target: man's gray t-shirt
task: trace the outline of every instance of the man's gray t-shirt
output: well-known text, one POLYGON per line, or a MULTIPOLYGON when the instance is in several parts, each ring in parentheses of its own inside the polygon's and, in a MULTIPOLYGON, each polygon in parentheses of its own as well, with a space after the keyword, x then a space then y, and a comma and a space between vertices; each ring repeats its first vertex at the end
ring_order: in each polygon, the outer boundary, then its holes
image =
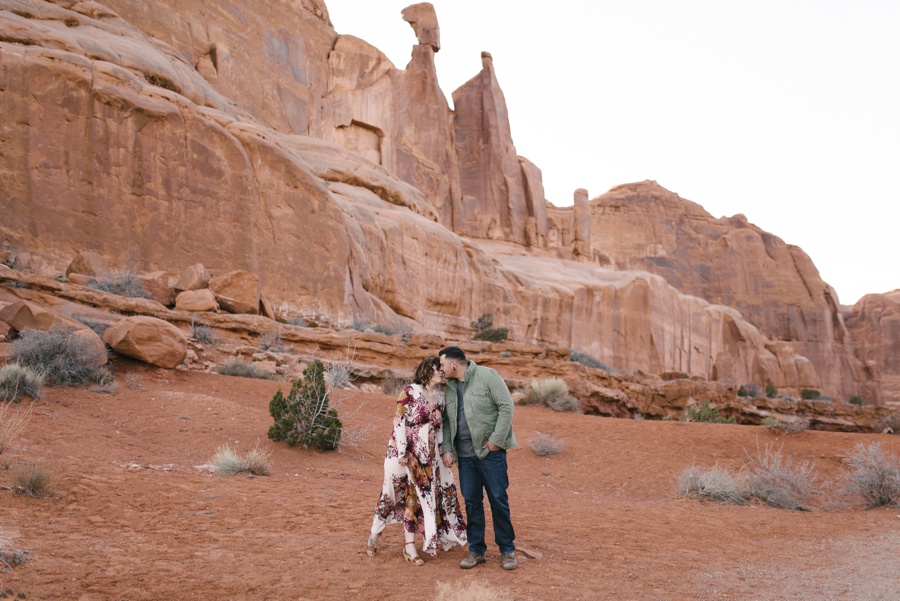
POLYGON ((476 457, 474 446, 466 419, 464 405, 464 391, 465 385, 464 381, 456 380, 457 402, 457 428, 455 446, 458 457, 476 457))

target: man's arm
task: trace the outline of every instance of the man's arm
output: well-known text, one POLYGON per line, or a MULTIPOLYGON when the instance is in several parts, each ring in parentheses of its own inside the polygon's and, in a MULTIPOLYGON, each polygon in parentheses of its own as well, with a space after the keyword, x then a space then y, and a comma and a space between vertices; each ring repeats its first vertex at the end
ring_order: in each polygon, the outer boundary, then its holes
POLYGON ((504 448, 512 426, 512 421, 514 408, 514 404, 507 386, 498 372, 492 371, 488 380, 488 386, 492 401, 497 410, 497 420, 494 430, 489 437, 488 444, 490 450, 496 450, 500 448, 504 448), (491 448, 490 444, 497 447, 497 449, 491 448))

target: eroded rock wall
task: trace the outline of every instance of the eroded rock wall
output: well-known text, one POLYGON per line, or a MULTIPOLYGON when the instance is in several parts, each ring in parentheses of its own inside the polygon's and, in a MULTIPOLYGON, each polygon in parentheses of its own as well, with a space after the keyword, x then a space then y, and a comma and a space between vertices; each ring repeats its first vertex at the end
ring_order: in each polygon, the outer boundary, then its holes
POLYGON ((869 394, 873 396, 880 393, 885 404, 900 410, 900 289, 884 294, 869 294, 860 299, 855 305, 844 310, 844 316, 856 350, 856 354, 871 380, 868 384, 869 394))
MULTIPOLYGON (((653 182, 640 182, 616 187, 592 201, 591 251, 595 262, 617 269, 637 269, 659 274, 679 290, 715 303, 734 307, 766 336, 785 345, 811 361, 817 375, 816 386, 826 395, 847 399, 855 395, 866 395, 865 384, 867 379, 853 353, 853 347, 838 306, 835 291, 824 282, 810 259, 800 248, 793 246, 749 223, 743 215, 719 219, 714 218, 699 205, 684 199, 653 182)), ((878 402, 871 395, 868 402, 878 402)))

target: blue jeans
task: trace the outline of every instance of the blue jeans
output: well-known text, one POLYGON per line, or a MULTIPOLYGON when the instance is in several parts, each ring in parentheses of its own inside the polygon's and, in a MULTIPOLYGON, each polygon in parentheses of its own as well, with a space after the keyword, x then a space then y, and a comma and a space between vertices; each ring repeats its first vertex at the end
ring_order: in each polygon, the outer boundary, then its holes
POLYGON ((491 509, 495 540, 502 554, 515 551, 514 541, 515 535, 511 521, 507 490, 509 483, 508 479, 506 450, 489 452, 485 459, 480 460, 476 457, 458 457, 458 464, 460 487, 466 506, 467 533, 469 552, 484 556, 487 548, 484 540, 486 524, 484 506, 484 495, 486 491, 491 509))

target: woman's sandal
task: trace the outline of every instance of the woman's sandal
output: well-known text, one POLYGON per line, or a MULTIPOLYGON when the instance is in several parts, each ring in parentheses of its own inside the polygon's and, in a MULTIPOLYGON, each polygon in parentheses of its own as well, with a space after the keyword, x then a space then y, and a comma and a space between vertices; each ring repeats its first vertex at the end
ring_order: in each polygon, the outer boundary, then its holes
POLYGON ((369 556, 375 556, 377 552, 377 544, 380 534, 378 535, 370 535, 367 541, 367 551, 366 551, 369 556))
POLYGON ((425 565, 425 562, 420 556, 416 555, 410 555, 406 553, 406 546, 412 545, 415 551, 415 542, 409 542, 404 545, 403 552, 403 556, 406 562, 410 562, 417 566, 425 565))

